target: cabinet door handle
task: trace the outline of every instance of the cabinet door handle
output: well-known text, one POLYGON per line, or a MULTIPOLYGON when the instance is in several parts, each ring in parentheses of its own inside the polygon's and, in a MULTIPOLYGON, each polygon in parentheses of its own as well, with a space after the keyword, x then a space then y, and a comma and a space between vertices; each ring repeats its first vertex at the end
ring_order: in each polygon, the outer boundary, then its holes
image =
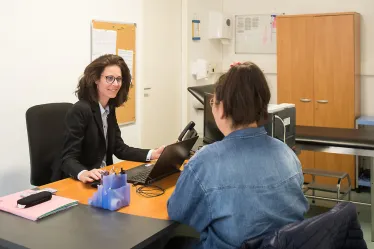
POLYGON ((311 99, 301 98, 300 101, 303 102, 311 102, 311 99))
POLYGON ((326 104, 328 103, 328 100, 317 100, 317 103, 326 104))
POLYGON ((144 90, 151 90, 151 88, 149 87, 145 87, 144 90))

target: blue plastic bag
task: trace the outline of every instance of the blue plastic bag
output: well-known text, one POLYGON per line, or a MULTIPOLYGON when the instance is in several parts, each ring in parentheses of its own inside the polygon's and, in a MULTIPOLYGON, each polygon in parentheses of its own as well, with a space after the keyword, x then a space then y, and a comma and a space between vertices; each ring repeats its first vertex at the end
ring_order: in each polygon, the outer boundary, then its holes
POLYGON ((111 174, 107 175, 102 175, 102 185, 98 185, 98 189, 95 193, 92 198, 89 199, 88 203, 89 205, 113 211, 117 210, 130 204, 130 184, 127 183, 127 174, 111 174))

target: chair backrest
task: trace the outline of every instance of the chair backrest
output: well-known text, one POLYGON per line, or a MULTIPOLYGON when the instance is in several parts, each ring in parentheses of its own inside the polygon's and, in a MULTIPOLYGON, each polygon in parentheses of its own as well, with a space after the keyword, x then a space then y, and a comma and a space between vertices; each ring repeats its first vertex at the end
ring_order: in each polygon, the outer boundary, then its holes
POLYGON ((38 186, 46 184, 51 182, 52 169, 51 168, 54 161, 61 151, 63 141, 64 125, 64 121, 67 111, 74 105, 70 103, 50 103, 48 104, 37 105, 30 108, 26 111, 26 121, 29 147, 30 161, 31 168, 30 183, 33 185, 38 186))
POLYGON ((366 249, 367 247, 365 240, 363 238, 363 233, 357 217, 356 208, 354 204, 347 202, 341 202, 327 212, 299 222, 292 223, 276 231, 265 236, 260 236, 246 241, 242 244, 241 249, 260 249, 264 248, 269 249, 286 249, 290 248, 295 249, 300 248, 307 249, 311 248, 328 249, 336 249, 340 248, 349 249, 366 249))

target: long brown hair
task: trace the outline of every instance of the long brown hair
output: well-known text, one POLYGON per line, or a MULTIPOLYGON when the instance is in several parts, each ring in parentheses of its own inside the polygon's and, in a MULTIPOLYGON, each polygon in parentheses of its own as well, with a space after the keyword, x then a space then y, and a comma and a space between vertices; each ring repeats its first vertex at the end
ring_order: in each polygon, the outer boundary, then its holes
POLYGON ((267 81, 261 69, 255 64, 251 62, 245 62, 231 67, 229 71, 220 77, 215 87, 216 104, 222 101, 223 105, 224 116, 232 118, 232 125, 234 128, 245 125, 248 125, 256 122, 258 125, 262 125, 268 119, 268 113, 267 109, 271 96, 267 81))
POLYGON ((84 70, 84 74, 79 81, 78 86, 76 92, 75 92, 79 100, 85 100, 91 103, 98 103, 98 97, 97 86, 95 82, 100 79, 102 73, 107 66, 116 65, 120 67, 122 75, 122 84, 115 98, 109 100, 109 104, 115 107, 119 107, 120 106, 127 101, 128 97, 129 90, 131 82, 131 75, 128 67, 122 57, 116 55, 108 54, 99 57, 90 63, 84 70))

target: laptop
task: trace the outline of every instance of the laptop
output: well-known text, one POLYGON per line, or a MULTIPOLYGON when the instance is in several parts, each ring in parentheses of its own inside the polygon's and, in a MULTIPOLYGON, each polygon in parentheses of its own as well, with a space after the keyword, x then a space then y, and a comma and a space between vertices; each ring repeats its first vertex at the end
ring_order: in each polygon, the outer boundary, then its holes
POLYGON ((180 168, 184 162, 189 156, 192 148, 196 142, 199 136, 195 136, 195 137, 171 144, 165 147, 159 158, 155 164, 149 163, 143 164, 134 168, 130 169, 126 171, 127 175, 127 182, 132 183, 143 185, 147 185, 164 178, 172 174, 180 172, 180 168))

